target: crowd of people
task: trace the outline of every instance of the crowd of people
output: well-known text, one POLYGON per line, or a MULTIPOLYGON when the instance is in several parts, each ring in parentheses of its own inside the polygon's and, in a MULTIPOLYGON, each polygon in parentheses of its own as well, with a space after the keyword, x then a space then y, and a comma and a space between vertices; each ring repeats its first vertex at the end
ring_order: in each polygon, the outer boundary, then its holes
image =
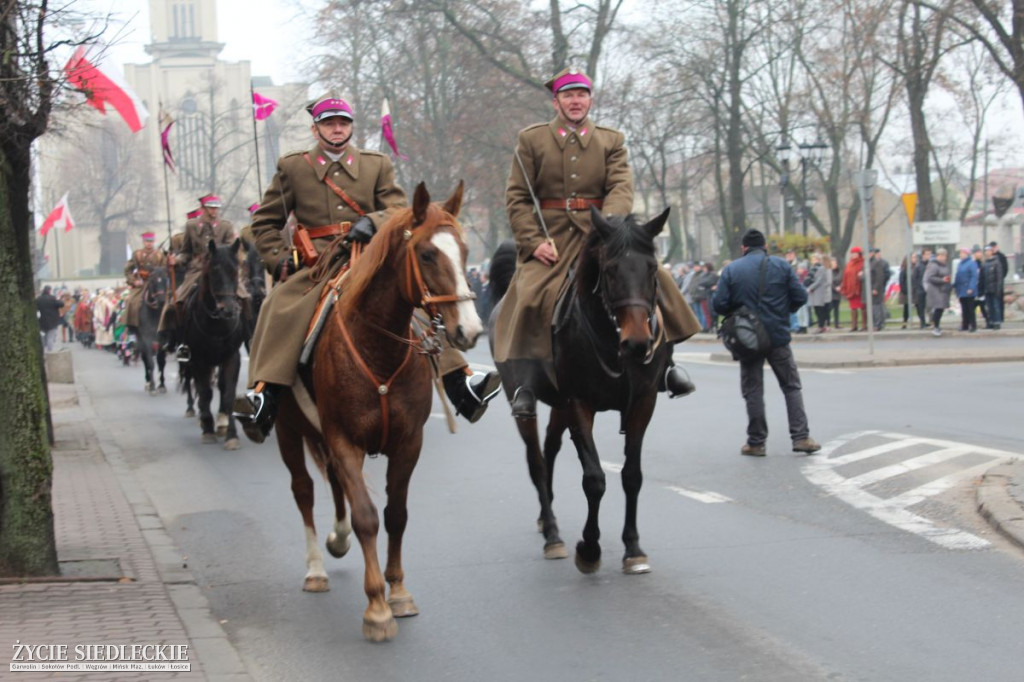
POLYGON ((74 288, 63 286, 56 289, 49 285, 45 285, 36 300, 36 306, 44 350, 48 352, 56 350, 58 341, 58 330, 61 343, 79 342, 87 348, 92 346, 112 352, 119 352, 128 341, 124 317, 128 296, 128 287, 101 288, 91 292, 88 288, 74 288))

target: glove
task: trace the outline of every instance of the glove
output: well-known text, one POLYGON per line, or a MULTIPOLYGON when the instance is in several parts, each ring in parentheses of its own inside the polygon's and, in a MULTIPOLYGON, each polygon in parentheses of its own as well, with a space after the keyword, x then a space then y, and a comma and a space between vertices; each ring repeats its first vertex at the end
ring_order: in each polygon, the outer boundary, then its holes
POLYGON ((290 256, 281 260, 276 267, 272 275, 274 282, 283 282, 287 280, 288 276, 297 270, 291 257, 290 256))
POLYGON ((363 216, 358 219, 352 226, 345 241, 365 244, 369 242, 376 232, 376 227, 370 218, 363 216))

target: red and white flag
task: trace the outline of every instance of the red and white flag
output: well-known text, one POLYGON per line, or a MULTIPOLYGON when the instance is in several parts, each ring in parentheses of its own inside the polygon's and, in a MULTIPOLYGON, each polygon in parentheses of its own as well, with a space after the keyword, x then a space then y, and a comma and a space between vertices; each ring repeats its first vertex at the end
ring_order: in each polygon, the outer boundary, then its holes
POLYGON ((394 152, 397 157, 403 160, 408 160, 408 157, 399 152, 394 135, 391 116, 391 112, 388 99, 386 97, 383 102, 381 115, 382 125, 382 135, 394 152))
POLYGON ((169 140, 169 136, 170 130, 175 121, 168 112, 161 109, 160 113, 161 145, 164 163, 169 168, 171 172, 176 174, 176 167, 171 150, 169 140))
POLYGON ((137 132, 143 128, 148 118, 148 112, 138 96, 127 83, 120 69, 101 53, 97 56, 89 55, 84 46, 80 46, 65 66, 68 81, 73 87, 86 95, 88 103, 105 115, 108 104, 118 112, 133 132, 137 132))
POLYGON ((65 193, 55 208, 50 213, 44 221, 40 228, 40 236, 46 236, 51 229, 59 225, 64 225, 64 232, 69 232, 74 226, 74 221, 68 205, 68 194, 65 193))
POLYGON ((264 96, 252 90, 252 95, 255 120, 265 120, 270 116, 278 105, 278 102, 270 98, 264 96))

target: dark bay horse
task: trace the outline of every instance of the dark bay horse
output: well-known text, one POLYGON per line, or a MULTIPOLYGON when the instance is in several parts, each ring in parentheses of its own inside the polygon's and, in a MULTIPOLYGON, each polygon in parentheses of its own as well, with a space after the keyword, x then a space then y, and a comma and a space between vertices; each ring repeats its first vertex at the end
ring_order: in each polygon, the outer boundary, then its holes
POLYGON ((138 315, 139 325, 137 329, 139 353, 145 370, 146 390, 151 395, 166 393, 164 372, 166 359, 163 347, 159 340, 158 327, 161 313, 166 303, 169 285, 169 273, 165 267, 157 267, 151 271, 142 289, 142 300, 138 315), (159 375, 159 384, 155 384, 157 371, 159 375))
POLYGON ((341 285, 338 299, 314 351, 312 370, 285 394, 275 423, 280 453, 292 476, 292 491, 304 521, 307 541, 305 591, 327 591, 328 581, 313 522, 313 482, 306 469, 303 442, 331 486, 335 508, 335 522, 326 544, 331 554, 340 558, 349 548, 352 528, 361 546, 365 564, 365 591, 369 601, 363 617, 363 636, 372 641, 390 640, 398 633, 395 618, 416 615, 419 611, 405 585, 401 558, 402 540, 408 516, 406 503, 409 483, 421 450, 424 426, 432 406, 432 370, 424 354, 435 346, 434 331, 459 349, 471 348, 482 329, 464 273, 467 251, 456 216, 462 204, 462 183, 443 205, 433 204, 422 182, 415 190, 412 207, 395 212, 353 264, 341 285), (378 512, 364 482, 362 467, 367 453, 387 455, 385 526, 389 538, 386 570, 382 576, 377 552, 378 512), (416 339, 409 330, 414 310, 424 308, 434 321, 427 340, 416 339), (308 404, 311 393, 316 405, 308 404), (385 596, 385 581, 391 589, 385 596))
MULTIPOLYGON (((593 207, 591 213, 593 228, 578 259, 557 312, 553 332, 554 368, 544 368, 539 360, 513 360, 497 364, 509 400, 517 386, 530 385, 538 399, 552 407, 542 450, 536 417, 517 419, 517 428, 525 444, 530 477, 538 493, 541 509, 538 523, 545 538, 544 557, 554 559, 567 557, 552 508, 553 469, 565 429, 569 430, 583 468, 583 487, 588 503, 588 515, 574 560, 581 573, 592 573, 599 569, 601 555, 598 513, 606 483, 592 431, 596 411, 618 410, 625 439, 625 460, 621 475, 626 498, 623 571, 628 574, 649 572, 648 558, 640 547, 636 521, 638 498, 642 482, 641 453, 643 439, 655 406, 659 376, 663 375, 670 359, 670 345, 658 342, 659 326, 656 309, 658 261, 654 239, 667 221, 668 209, 645 225, 638 225, 633 217, 604 219, 593 207)), ((492 299, 497 303, 490 319, 491 340, 501 298, 507 290, 515 265, 515 245, 508 241, 495 252, 491 266, 492 299)))
POLYGON ((243 263, 243 273, 242 280, 249 295, 248 333, 245 342, 247 350, 249 350, 249 343, 256 326, 257 319, 263 303, 267 295, 267 277, 265 267, 254 244, 243 240, 245 252, 243 263))
POLYGON ((180 339, 191 349, 191 357, 182 376, 186 388, 195 387, 203 443, 217 443, 217 434, 211 409, 214 373, 216 369, 218 391, 220 396, 219 413, 226 415, 225 449, 236 450, 240 444, 232 411, 240 365, 239 350, 248 332, 244 311, 244 301, 238 294, 240 240, 236 240, 230 245, 217 246, 213 240, 209 242, 208 253, 199 282, 184 305, 183 319, 179 325, 180 339))

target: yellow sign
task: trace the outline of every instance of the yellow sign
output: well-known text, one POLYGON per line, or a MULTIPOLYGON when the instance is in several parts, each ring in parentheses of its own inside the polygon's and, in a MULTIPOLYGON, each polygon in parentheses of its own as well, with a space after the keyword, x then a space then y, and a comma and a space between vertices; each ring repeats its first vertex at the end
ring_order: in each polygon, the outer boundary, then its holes
POLYGON ((913 225, 915 216, 918 196, 917 193, 902 193, 902 199, 906 212, 908 221, 908 225, 913 225))

